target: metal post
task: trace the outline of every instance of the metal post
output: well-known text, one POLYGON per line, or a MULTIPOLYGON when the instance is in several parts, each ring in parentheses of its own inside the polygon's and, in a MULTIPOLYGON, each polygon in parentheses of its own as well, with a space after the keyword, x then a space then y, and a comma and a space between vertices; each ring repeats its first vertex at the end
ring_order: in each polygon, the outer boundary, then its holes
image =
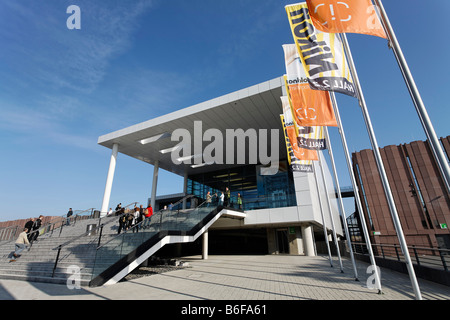
POLYGON ((447 266, 444 255, 443 255, 440 247, 438 247, 438 251, 443 265, 445 271, 448 271, 448 267, 447 266))
POLYGON ((397 246, 398 245, 394 244, 394 248, 396 253, 397 259, 399 262, 400 260, 400 258, 397 246))
POLYGON ((330 201, 329 196, 329 192, 326 181, 325 176, 325 174, 322 163, 322 153, 318 151, 319 161, 319 166, 321 170, 321 173, 325 191, 327 202, 330 217, 332 228, 332 233, 334 240, 338 257, 338 259, 340 266, 341 273, 344 273, 343 268, 340 251, 338 243, 335 229, 335 225, 333 215, 330 201))
POLYGON ((374 0, 376 4, 376 11, 382 23, 389 40, 407 86, 419 117, 430 145, 436 161, 441 172, 448 192, 450 193, 450 168, 445 155, 440 144, 419 92, 408 66, 387 15, 382 3, 381 0, 374 0))
POLYGON ((100 231, 98 243, 97 247, 100 247, 102 235, 103 228, 103 224, 101 225, 100 226, 100 231))
POLYGON ((419 257, 415 246, 415 245, 411 246, 413 247, 413 249, 417 265, 421 266, 420 265, 419 257))
MULTIPOLYGON (((377 286, 378 292, 380 294, 382 293, 381 284, 381 280, 376 263, 371 244, 370 237, 365 220, 362 205, 354 172, 352 168, 352 164, 347 144, 345 133, 342 124, 338 107, 334 92, 330 92, 330 95, 335 116, 338 126, 345 156, 350 177, 354 192, 355 200, 357 208, 361 222, 362 230, 366 241, 366 245, 370 258, 371 264, 374 268, 373 269, 375 277, 375 282, 377 286)), ((361 247, 361 252, 364 253, 362 246, 361 247)))
POLYGON ((324 216, 323 212, 323 208, 322 201, 320 196, 320 192, 318 180, 316 175, 316 171, 317 171, 314 167, 314 176, 316 184, 317 192, 320 208, 321 215, 323 224, 323 228, 325 241, 327 246, 330 264, 331 267, 333 267, 333 263, 332 259, 331 252, 328 240, 327 230, 324 216))
POLYGON ((63 247, 60 245, 59 244, 58 249, 57 256, 55 262, 52 273, 52 278, 54 277, 55 271, 56 270, 59 258, 61 249, 63 247))
POLYGON ((339 202, 342 218, 342 222, 344 226, 344 229, 347 240, 354 272, 355 280, 358 281, 358 276, 357 269, 354 256, 351 240, 348 229, 342 197, 340 190, 340 186, 336 168, 330 138, 329 139, 328 127, 324 126, 327 145, 328 151, 330 158, 332 166, 334 178, 338 195, 339 202))
POLYGON ((375 157, 376 162, 383 186, 390 210, 392 218, 406 263, 413 289, 417 300, 421 300, 422 299, 419 287, 411 261, 409 253, 395 204, 384 166, 376 139, 368 112, 361 86, 360 85, 358 77, 346 36, 345 34, 342 34, 343 45, 348 55, 349 65, 351 72, 358 94, 360 105, 366 125, 369 135, 375 157))

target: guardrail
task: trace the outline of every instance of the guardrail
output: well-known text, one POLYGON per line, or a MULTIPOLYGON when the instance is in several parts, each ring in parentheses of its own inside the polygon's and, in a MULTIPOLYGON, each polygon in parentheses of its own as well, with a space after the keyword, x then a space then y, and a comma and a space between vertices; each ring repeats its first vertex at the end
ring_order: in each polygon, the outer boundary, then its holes
MULTIPOLYGON (((408 247, 412 263, 421 266, 447 271, 448 273, 450 264, 450 250, 448 249, 438 247, 438 248, 415 246, 413 245, 408 247)), ((372 244, 374 255, 386 259, 396 260, 400 262, 405 262, 403 253, 399 244, 372 244)), ((367 247, 366 243, 352 243, 353 248, 356 253, 367 254, 367 247)))

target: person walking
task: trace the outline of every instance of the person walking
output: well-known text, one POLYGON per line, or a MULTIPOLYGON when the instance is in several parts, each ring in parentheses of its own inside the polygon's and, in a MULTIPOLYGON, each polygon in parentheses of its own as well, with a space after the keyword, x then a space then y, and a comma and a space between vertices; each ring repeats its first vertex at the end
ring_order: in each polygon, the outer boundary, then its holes
POLYGON ((18 258, 21 256, 20 254, 23 250, 27 248, 28 245, 30 245, 30 243, 28 239, 27 234, 28 229, 26 228, 24 228, 22 232, 19 235, 15 242, 15 250, 13 254, 14 259, 11 259, 10 262, 15 262, 17 258, 18 258))
POLYGON ((228 187, 226 187, 225 193, 224 206, 228 206, 230 205, 231 193, 228 187))
POLYGON ((72 208, 69 208, 69 211, 67 213, 66 225, 69 226, 70 224, 70 218, 73 214, 73 212, 72 208))
POLYGON ((136 232, 138 232, 138 226, 137 226, 140 221, 139 216, 140 218, 140 212, 138 207, 137 206, 134 208, 134 212, 132 213, 133 217, 131 224, 131 226, 133 229, 133 233, 136 232))
POLYGON ((211 203, 211 197, 212 199, 210 192, 211 191, 208 191, 206 197, 206 206, 209 207, 210 207, 211 203))
POLYGON ((150 203, 147 208, 147 212, 146 216, 145 214, 146 218, 150 218, 153 214, 153 209, 150 203))
POLYGON ((42 225, 42 223, 43 215, 40 215, 38 219, 34 222, 31 233, 31 241, 29 242, 37 242, 37 239, 39 235, 39 230, 42 225))
POLYGON ((243 205, 242 201, 242 198, 239 192, 237 195, 237 202, 239 210, 242 210, 242 203, 243 205))
POLYGON ((125 215, 121 215, 119 218, 119 221, 118 234, 120 234, 123 228, 124 230, 126 227, 126 222, 127 224, 126 217, 125 215))
POLYGON ((31 219, 27 221, 24 227, 25 228, 27 229, 27 236, 29 242, 32 238, 32 236, 31 231, 33 226, 36 219, 34 218, 29 218, 31 219))
POLYGON ((224 192, 221 192, 221 194, 219 198, 219 206, 223 206, 224 204, 224 192))

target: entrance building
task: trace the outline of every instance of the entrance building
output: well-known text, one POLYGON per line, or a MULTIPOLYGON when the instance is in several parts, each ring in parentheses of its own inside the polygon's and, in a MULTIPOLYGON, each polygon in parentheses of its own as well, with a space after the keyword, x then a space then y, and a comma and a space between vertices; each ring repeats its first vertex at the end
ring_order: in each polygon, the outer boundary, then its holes
POLYGON ((223 215, 208 228, 208 247, 210 253, 297 254, 311 256, 326 252, 325 239, 331 239, 333 221, 336 234, 341 237, 343 233, 333 180, 326 163, 322 163, 326 175, 323 180, 319 165, 314 162, 314 173, 291 172, 289 166, 280 115, 282 111, 281 98, 285 93, 283 76, 241 90, 194 105, 99 137, 98 143, 112 150, 101 213, 106 214, 109 203, 115 169, 120 170, 119 153, 149 164, 149 170, 153 170, 153 182, 149 187, 149 201, 156 210, 161 206, 187 195, 194 195, 182 206, 193 207, 207 200, 208 192, 216 202, 227 187, 231 195, 227 206, 243 213, 239 219, 232 215, 223 215), (162 169, 184 177, 183 194, 157 196, 158 172, 162 169), (213 145, 216 149, 211 153, 217 161, 205 161, 205 154, 211 150, 213 145), (245 138, 235 134, 232 142, 228 139, 230 132, 243 133, 245 138), (180 133, 189 135, 193 139, 180 141, 180 133), (261 161, 262 156, 270 157, 270 163, 261 161), (218 141, 217 137, 223 137, 222 144, 218 141), (207 137, 210 132, 216 139, 207 137), (268 172, 269 167, 277 170, 268 172), (260 157, 255 157, 255 149, 260 157), (327 196, 324 182, 329 193, 327 196))

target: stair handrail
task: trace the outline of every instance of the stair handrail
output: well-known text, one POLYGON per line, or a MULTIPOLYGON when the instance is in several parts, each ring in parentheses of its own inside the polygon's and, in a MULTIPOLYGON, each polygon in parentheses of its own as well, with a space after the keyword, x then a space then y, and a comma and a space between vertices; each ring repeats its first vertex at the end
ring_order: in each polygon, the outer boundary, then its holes
MULTIPOLYGON (((62 229, 66 222, 67 217, 67 213, 66 215, 57 216, 42 224, 40 228, 33 231, 29 230, 28 229, 27 235, 33 235, 37 233, 39 233, 44 230, 45 231, 41 234, 46 234, 50 232, 52 232, 58 229, 59 228, 61 228, 60 233, 61 234, 62 229), (58 224, 62 224, 60 226, 56 227, 54 227, 58 224)), ((12 235, 17 238, 17 230, 18 228, 21 232, 23 230, 24 226, 17 225, 4 228, 0 229, 0 232, 8 228, 16 228, 16 232, 12 235)), ((95 208, 88 208, 90 209, 82 210, 77 210, 76 217, 74 221, 76 221, 76 220, 80 214, 90 211, 93 212, 95 208)), ((6 241, 16 240, 14 239, 16 238, 11 238, 6 241)), ((30 248, 31 250, 31 246, 30 244, 30 248)), ((29 220, 25 221, 28 222, 29 220)))
MULTIPOLYGON (((73 242, 81 238, 98 230, 98 229, 102 229, 105 225, 109 223, 110 222, 102 224, 102 223, 92 229, 86 231, 80 235, 79 235, 74 238, 72 238, 62 244, 61 244, 51 250, 57 250, 60 246, 61 248, 65 246, 66 246, 72 242, 73 242)), ((139 202, 133 202, 128 205, 122 208, 124 209, 134 204, 135 205, 139 204, 137 203, 139 202)), ((129 213, 124 213, 118 216, 119 217, 127 214, 129 213)), ((110 215, 110 216, 114 214, 117 211, 114 211, 114 213, 110 215)))
MULTIPOLYGON (((105 243, 100 245, 100 240, 98 245, 96 250, 100 249, 101 248, 110 242, 121 236, 129 231, 134 229, 134 228, 138 227, 146 221, 146 219, 144 219, 144 220, 133 226, 129 229, 120 234, 118 234, 114 236, 106 242, 105 243)), ((184 197, 178 201, 173 204, 174 206, 190 198, 196 196, 191 194, 184 197)), ((172 211, 168 209, 160 209, 152 215, 156 217, 159 213, 161 215, 166 211, 172 211)), ((197 208, 201 206, 200 204, 197 208)))
POLYGON ((91 233, 99 229, 101 230, 100 233, 100 235, 103 228, 103 226, 105 225, 101 224, 90 230, 88 230, 84 233, 63 243, 52 249, 53 250, 58 250, 56 256, 52 274, 52 279, 54 276, 54 274, 58 264, 59 260, 60 253, 62 248, 75 241, 81 238, 86 236, 91 233))
MULTIPOLYGON (((199 210, 200 216, 195 218, 193 226, 190 222, 187 227, 186 232, 195 230, 192 228, 197 228, 205 218, 215 211, 217 215, 222 212, 223 206, 219 205, 217 201, 211 201, 212 206, 210 206, 209 200, 206 200, 201 203, 196 208, 192 208, 191 213, 199 210), (202 208, 204 208, 207 207, 210 211, 202 213, 202 208)), ((168 235, 167 231, 176 230, 183 231, 182 229, 178 229, 179 225, 178 218, 179 210, 172 210, 164 209, 156 212, 162 216, 165 213, 170 213, 169 216, 176 217, 177 228, 173 229, 169 227, 163 229, 161 225, 159 229, 160 230, 150 231, 149 236, 144 238, 140 239, 139 243, 136 243, 132 246, 139 248, 148 240, 154 239, 156 237, 164 237, 168 235)), ((102 245, 97 247, 96 260, 97 262, 97 257, 99 250, 106 246, 110 242, 115 239, 119 236, 124 237, 128 233, 135 228, 142 227, 142 224, 147 222, 149 219, 145 219, 123 233, 115 237, 106 243, 102 245)), ((97 264, 95 261, 93 271, 93 279, 99 275, 107 269, 100 268, 100 272, 96 273, 95 269, 97 264)), ((161 223, 158 216, 154 221, 150 221, 152 225, 157 225, 161 223)), ((115 265, 121 258, 115 262, 109 266, 115 265)), ((133 248, 127 248, 131 251, 128 252, 132 252, 133 248)), ((121 243, 126 240, 123 237, 121 243)), ((190 215, 185 216, 189 219, 190 215)), ((144 230, 147 226, 143 226, 144 230)), ((139 236, 139 232, 135 235, 139 236)), ((118 246, 122 245, 119 242, 118 246)))
MULTIPOLYGON (((28 233, 29 235, 37 233, 39 233, 43 230, 44 230, 43 235, 51 231, 53 235, 53 231, 60 229, 59 236, 61 233, 63 228, 66 224, 68 219, 67 214, 59 216, 58 216, 52 219, 44 224, 38 229, 35 230, 28 233), (60 223, 61 225, 55 228, 55 226, 60 223), (49 227, 52 228, 47 231, 46 231, 49 227)), ((77 211, 81 211, 75 214, 74 223, 75 224, 81 214, 90 211, 91 215, 91 217, 93 213, 95 208, 88 208, 90 209, 80 210, 75 210, 77 211)))

